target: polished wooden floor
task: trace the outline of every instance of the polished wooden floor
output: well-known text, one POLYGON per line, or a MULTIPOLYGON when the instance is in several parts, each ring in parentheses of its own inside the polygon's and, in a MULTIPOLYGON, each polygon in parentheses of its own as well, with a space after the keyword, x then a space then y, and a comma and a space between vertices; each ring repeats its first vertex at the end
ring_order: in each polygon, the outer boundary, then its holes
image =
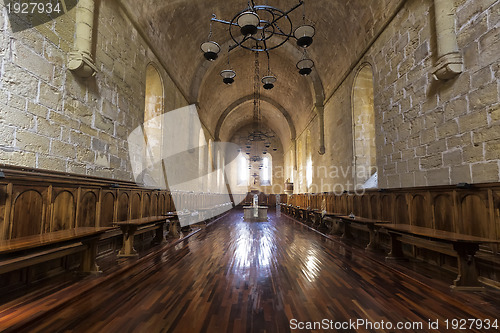
MULTIPOLYGON (((424 329, 370 329, 364 326, 339 330, 345 332, 445 332, 444 321, 455 319, 497 319, 500 315, 500 299, 496 290, 479 293, 452 292, 447 287, 451 281, 432 280, 432 276, 420 276, 408 269, 398 270, 384 263, 382 255, 368 255, 362 249, 343 244, 336 239, 332 240, 283 215, 271 213, 269 222, 243 222, 243 212, 236 210, 190 238, 164 250, 153 252, 122 273, 99 277, 102 281, 86 291, 63 306, 43 313, 51 302, 58 302, 61 292, 57 296, 43 295, 43 303, 31 303, 18 308, 22 313, 0 309, 0 317, 33 316, 38 319, 26 321, 22 327, 8 327, 8 320, 0 320, 1 330, 21 332, 286 332, 291 330, 291 319, 300 322, 312 322, 327 319, 338 323, 362 319, 374 323, 422 322, 424 329), (440 322, 439 330, 428 329, 428 320, 440 322)), ((497 330, 466 329, 467 332, 493 332, 497 330)))

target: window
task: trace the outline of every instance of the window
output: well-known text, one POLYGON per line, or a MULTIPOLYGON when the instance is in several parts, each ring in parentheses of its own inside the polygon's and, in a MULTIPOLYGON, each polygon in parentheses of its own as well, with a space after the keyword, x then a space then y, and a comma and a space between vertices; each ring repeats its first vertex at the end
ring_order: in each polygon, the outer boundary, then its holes
POLYGON ((272 179, 272 156, 268 154, 270 156, 267 156, 262 159, 261 180, 261 186, 267 186, 271 185, 272 179))
POLYGON ((378 187, 373 182, 373 176, 376 172, 376 159, 375 126, 374 96, 373 81, 373 72, 370 65, 364 65, 358 72, 354 84, 352 94, 353 104, 353 154, 354 158, 353 163, 355 174, 355 182, 357 187, 363 187, 367 186, 366 182, 371 178, 370 187, 378 187))
POLYGON ((144 134, 146 142, 146 148, 144 152, 146 158, 144 167, 149 169, 148 175, 153 178, 150 180, 144 179, 143 181, 147 183, 164 183, 159 161, 160 162, 162 158, 162 143, 163 139, 161 115, 164 113, 164 86, 160 74, 154 65, 150 64, 146 68, 145 105, 144 112, 144 134))
POLYGON ((249 162, 247 158, 241 153, 240 152, 238 159, 238 180, 237 182, 238 186, 248 186, 249 178, 249 162))
POLYGON ((306 142, 306 181, 307 191, 308 191, 312 184, 313 174, 312 160, 311 147, 312 146, 311 141, 311 135, 309 130, 307 131, 306 142))
POLYGON ((296 156, 297 166, 297 180, 296 178, 297 185, 296 185, 299 192, 307 192, 304 188, 304 174, 303 170, 304 168, 303 145, 303 141, 304 140, 300 139, 297 142, 296 156))
POLYGON ((149 64, 146 69, 146 80, 145 101, 144 122, 146 123, 150 121, 155 119, 159 115, 163 114, 163 83, 160 75, 157 69, 151 64, 149 64))

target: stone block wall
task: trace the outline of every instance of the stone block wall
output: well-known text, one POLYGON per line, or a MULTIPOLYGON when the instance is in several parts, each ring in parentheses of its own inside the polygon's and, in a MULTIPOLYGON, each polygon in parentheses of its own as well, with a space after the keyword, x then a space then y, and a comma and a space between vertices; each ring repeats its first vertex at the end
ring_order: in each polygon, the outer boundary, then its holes
POLYGON ((172 110, 188 103, 141 36, 115 1, 96 1, 96 16, 94 28, 94 60, 98 70, 95 77, 87 79, 77 78, 67 67, 67 53, 72 50, 75 27, 75 7, 63 15, 46 23, 13 33, 13 25, 26 25, 22 17, 8 18, 4 0, 0 0, 0 55, 1 59, 0 84, 0 163, 126 180, 133 180, 127 145, 127 138, 131 131, 142 123, 144 115, 146 66, 151 62, 156 64, 164 83, 165 111, 172 110))
POLYGON ((500 77, 498 71, 500 56, 500 26, 499 21, 500 1, 483 1, 459 0, 454 2, 456 6, 455 27, 459 49, 464 59, 464 72, 449 81, 437 81, 431 74, 436 61, 436 45, 433 0, 410 0, 368 52, 366 59, 373 62, 375 70, 375 104, 377 121, 379 181, 381 187, 402 187, 440 185, 445 184, 495 182, 499 181, 500 124, 496 115, 500 107, 499 89, 500 77))
MULTIPOLYGON (((353 170, 352 91, 357 71, 368 62, 373 69, 376 147, 379 188, 391 188, 455 184, 463 182, 472 183, 499 182, 500 175, 500 51, 500 0, 454 0, 456 13, 455 26, 459 48, 464 60, 464 72, 449 81, 439 81, 433 78, 432 72, 437 60, 436 32, 433 0, 408 0, 393 19, 334 92, 326 91, 325 124, 326 154, 320 155, 314 150, 313 159, 314 171, 321 167, 334 168, 340 170, 353 170)), ((322 192, 329 189, 351 189, 356 180, 353 172, 332 173, 326 178, 316 174, 312 181, 322 192)), ((316 134, 317 118, 306 127, 316 134)), ((319 146, 319 137, 313 136, 313 146, 319 146)))

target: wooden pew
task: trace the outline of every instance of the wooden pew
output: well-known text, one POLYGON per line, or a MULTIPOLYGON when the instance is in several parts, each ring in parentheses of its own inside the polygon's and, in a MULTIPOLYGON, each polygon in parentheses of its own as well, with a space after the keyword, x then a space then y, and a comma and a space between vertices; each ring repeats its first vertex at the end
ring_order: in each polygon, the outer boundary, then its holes
POLYGON ((372 251, 379 249, 378 234, 378 230, 380 229, 380 225, 385 224, 390 222, 356 216, 338 215, 337 218, 344 226, 344 231, 342 237, 343 240, 347 240, 352 238, 351 230, 350 229, 351 226, 369 232, 369 242, 365 248, 365 250, 372 251))
POLYGON ((387 258, 389 260, 396 259, 404 259, 404 255, 402 249, 402 243, 405 243, 442 253, 458 257, 458 274, 451 287, 456 290, 481 291, 484 289, 478 280, 478 274, 476 265, 475 256, 480 244, 495 243, 499 243, 499 241, 491 239, 455 233, 451 232, 416 226, 400 224, 378 224, 378 226, 386 230, 391 237, 391 251, 387 258))
POLYGON ((280 203, 281 209, 282 212, 286 214, 289 214, 289 204, 285 203, 280 203))
POLYGON ((163 216, 155 216, 151 217, 148 217, 112 223, 117 226, 119 226, 123 234, 123 242, 122 249, 118 252, 118 257, 131 257, 139 255, 134 248, 134 236, 148 231, 155 230, 156 234, 152 242, 154 244, 160 244, 163 240, 163 235, 164 225, 167 221, 167 217, 163 216))
POLYGON ((306 215, 305 213, 306 209, 301 207, 302 206, 296 206, 296 214, 295 214, 297 218, 303 221, 305 221, 306 215))
POLYGON ((165 217, 169 219, 169 229, 168 236, 176 238, 180 236, 180 230, 181 226, 179 221, 179 217, 186 217, 186 218, 192 214, 188 212, 176 211, 172 211, 164 214, 165 217))
POLYGON ((99 269, 95 262, 98 241, 103 233, 113 228, 78 227, 71 229, 58 231, 8 240, 0 241, 0 274, 6 273, 12 271, 73 254, 83 252, 83 254, 80 266, 80 271, 86 273, 98 273, 99 269))
POLYGON ((325 227, 324 223, 323 222, 323 213, 321 210, 317 209, 312 209, 309 213, 309 217, 313 225, 319 228, 321 227, 325 227))
POLYGON ((326 211, 325 214, 322 214, 321 224, 328 230, 328 233, 335 234, 340 234, 344 231, 341 231, 339 220, 338 218, 341 214, 326 211))
POLYGON ((296 205, 298 206, 292 206, 292 215, 297 219, 301 219, 301 213, 300 206, 296 205))

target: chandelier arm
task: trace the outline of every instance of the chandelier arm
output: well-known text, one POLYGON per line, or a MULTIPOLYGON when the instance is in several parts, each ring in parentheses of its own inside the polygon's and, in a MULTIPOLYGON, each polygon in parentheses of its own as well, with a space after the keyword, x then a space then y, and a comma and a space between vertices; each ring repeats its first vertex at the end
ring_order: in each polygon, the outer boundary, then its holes
POLYGON ((266 39, 262 39, 264 40, 262 41, 264 46, 264 49, 267 54, 268 60, 269 58, 269 51, 268 51, 266 39))
POLYGON ((293 37, 293 33, 292 31, 290 35, 289 35, 282 31, 280 27, 279 29, 279 26, 275 24, 272 24, 280 31, 278 32, 275 31, 274 34, 283 36, 288 37, 293 37))
POLYGON ((231 22, 224 20, 218 19, 214 16, 215 17, 211 18, 211 21, 220 23, 228 25, 238 26, 238 24, 233 22, 231 22))
POLYGON ((270 55, 269 51, 266 51, 267 58, 268 62, 268 75, 271 73, 270 68, 270 55))
POLYGON ((233 50, 234 49, 238 46, 240 46, 249 39, 252 37, 250 36, 246 35, 248 36, 244 36, 242 40, 239 42, 235 41, 233 37, 233 40, 237 43, 231 46, 229 46, 228 52, 233 50))
POLYGON ((299 3, 287 11, 282 14, 284 15, 279 16, 272 21, 270 22, 264 26, 264 29, 270 26, 271 25, 273 25, 282 18, 285 17, 289 16, 287 15, 289 14, 298 8, 303 5, 303 1, 300 0, 299 3))

